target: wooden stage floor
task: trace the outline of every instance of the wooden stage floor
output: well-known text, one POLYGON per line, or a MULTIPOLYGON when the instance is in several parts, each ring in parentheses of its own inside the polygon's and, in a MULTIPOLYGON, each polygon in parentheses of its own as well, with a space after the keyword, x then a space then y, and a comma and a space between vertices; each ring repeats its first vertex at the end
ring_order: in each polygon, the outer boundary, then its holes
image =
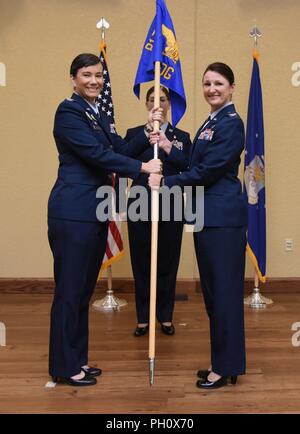
MULTIPOLYGON (((284 288, 281 294, 268 294, 275 302, 273 306, 265 310, 255 311, 246 308, 247 366, 247 375, 239 377, 237 385, 210 391, 203 391, 195 387, 197 369, 209 366, 208 323, 201 295, 191 291, 188 295, 189 301, 176 301, 174 320, 176 335, 172 337, 163 335, 157 325, 157 334, 155 384, 150 389, 148 373, 148 337, 135 338, 132 333, 135 327, 134 294, 115 294, 127 299, 129 304, 125 309, 115 313, 101 313, 91 309, 90 322, 90 363, 102 367, 103 373, 96 386, 85 388, 75 388, 65 385, 58 385, 54 388, 44 387, 49 380, 47 372, 49 314, 52 296, 48 294, 16 294, 0 293, 0 321, 6 325, 6 347, 0 347, 0 413, 65 413, 142 414, 255 413, 300 413, 300 347, 292 346, 292 324, 300 321, 300 293, 284 294, 284 288)), ((95 298, 102 298, 98 293, 95 298)))

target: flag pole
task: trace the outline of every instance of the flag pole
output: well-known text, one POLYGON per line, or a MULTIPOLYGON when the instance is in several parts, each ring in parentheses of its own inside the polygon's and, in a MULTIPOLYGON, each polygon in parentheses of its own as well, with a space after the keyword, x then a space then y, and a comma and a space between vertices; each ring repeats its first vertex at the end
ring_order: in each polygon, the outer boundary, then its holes
MULTIPOLYGON (((273 301, 261 295, 259 287, 259 278, 258 271, 256 267, 254 267, 254 288, 252 294, 244 299, 244 304, 252 308, 257 309, 263 309, 268 305, 273 303, 273 301)), ((253 28, 250 33, 250 37, 253 38, 254 43, 253 54, 253 58, 258 58, 259 53, 257 49, 258 45, 258 39, 262 37, 262 34, 258 28, 255 23, 253 28)))
MULTIPOLYGON (((113 287, 112 280, 112 267, 110 264, 107 268, 107 289, 105 297, 99 300, 95 300, 93 304, 93 308, 100 311, 105 311, 118 310, 128 304, 125 299, 121 299, 115 296, 112 287, 113 287)), ((97 29, 101 30, 101 39, 100 48, 105 45, 105 31, 110 28, 110 25, 103 16, 100 21, 96 25, 97 29)))
MULTIPOLYGON (((176 125, 182 117, 186 109, 186 102, 182 77, 179 58, 179 52, 173 23, 164 0, 156 0, 156 14, 149 29, 143 49, 136 76, 133 89, 136 96, 140 98, 140 84, 155 80, 154 93, 154 108, 160 108, 160 85, 161 83, 169 89, 172 103, 172 115, 173 125, 176 125), (169 67, 168 71, 172 71, 171 75, 161 74, 161 65, 166 62, 166 66, 169 64, 170 58, 173 63, 173 67, 169 67)), ((159 201, 159 188, 155 189, 151 189, 151 220, 152 224, 151 231, 151 260, 150 293, 149 330, 149 351, 150 373, 150 387, 154 382, 155 348, 156 299, 157 285, 157 261, 158 239, 159 201)), ((158 159, 159 147, 158 143, 154 147, 154 158, 158 159)), ((154 122, 154 130, 159 131, 159 122, 154 122)))
MULTIPOLYGON (((158 231, 159 209, 159 189, 151 189, 151 219, 152 223, 151 232, 151 263, 150 286, 150 304, 149 327, 149 373, 150 387, 154 384, 155 354, 155 334, 156 312, 156 303, 157 281, 157 261, 158 231)), ((154 107, 156 108, 160 107, 160 61, 155 61, 155 79, 154 102, 154 107)), ((159 146, 157 142, 154 146, 154 158, 158 159, 159 146)), ((154 131, 159 131, 160 126, 159 121, 154 121, 154 131)))
POLYGON ((104 43, 105 41, 105 31, 110 28, 110 25, 104 17, 102 17, 100 21, 96 24, 97 29, 101 30, 101 42, 104 43))

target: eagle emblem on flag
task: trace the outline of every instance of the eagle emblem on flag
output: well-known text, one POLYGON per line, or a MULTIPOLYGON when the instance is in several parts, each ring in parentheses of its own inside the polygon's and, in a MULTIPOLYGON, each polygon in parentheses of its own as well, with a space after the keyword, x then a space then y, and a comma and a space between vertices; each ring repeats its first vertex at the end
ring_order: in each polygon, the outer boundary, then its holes
POLYGON ((175 65, 179 59, 179 50, 177 42, 174 34, 173 31, 163 24, 162 27, 162 33, 166 40, 166 46, 164 51, 163 54, 172 60, 175 65))
POLYGON ((265 180, 264 163, 259 156, 256 155, 255 157, 245 169, 245 185, 247 192, 249 205, 256 205, 258 202, 258 194, 265 186, 265 180))

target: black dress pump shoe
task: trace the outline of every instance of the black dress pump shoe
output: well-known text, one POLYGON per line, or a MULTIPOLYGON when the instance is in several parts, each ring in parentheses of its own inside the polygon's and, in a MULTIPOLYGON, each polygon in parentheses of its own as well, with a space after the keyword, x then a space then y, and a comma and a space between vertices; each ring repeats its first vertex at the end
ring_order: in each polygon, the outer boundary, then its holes
POLYGON ((213 382, 207 379, 205 381, 201 380, 198 380, 196 384, 196 385, 198 388, 209 389, 214 389, 222 387, 228 385, 228 381, 230 378, 230 382, 232 385, 236 384, 237 380, 237 376, 233 376, 229 377, 227 376, 223 376, 219 379, 213 382))
POLYGON ((94 367, 89 367, 87 368, 81 367, 81 370, 90 376, 95 377, 100 376, 102 374, 102 370, 98 368, 94 367))
POLYGON ((58 383, 62 383, 77 387, 88 386, 94 385, 98 382, 97 381, 94 377, 90 377, 89 375, 85 373, 85 376, 81 379, 74 379, 70 377, 61 377, 53 376, 52 378, 53 382, 58 383))
POLYGON ((175 333, 175 328, 172 323, 170 326, 164 325, 162 322, 161 324, 161 329, 163 333, 170 336, 170 335, 174 335, 175 333))
POLYGON ((139 337, 144 335, 148 333, 149 327, 149 325, 145 325, 147 326, 141 327, 137 326, 134 332, 134 336, 139 337))
POLYGON ((197 376, 201 379, 205 379, 206 380, 211 371, 209 370, 198 370, 197 372, 197 376))

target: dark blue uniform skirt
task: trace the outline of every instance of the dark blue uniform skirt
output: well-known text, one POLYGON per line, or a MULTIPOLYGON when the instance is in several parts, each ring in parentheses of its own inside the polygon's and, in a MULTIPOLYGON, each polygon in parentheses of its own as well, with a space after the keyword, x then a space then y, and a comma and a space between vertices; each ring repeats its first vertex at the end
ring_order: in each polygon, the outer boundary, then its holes
POLYGON ((95 286, 105 251, 107 237, 108 225, 104 223, 94 223, 64 220, 48 218, 48 237, 54 260, 54 276, 56 287, 51 312, 49 367, 49 375, 67 377, 74 376, 80 372, 80 368, 88 363, 88 324, 89 302, 95 286))
MULTIPOLYGON (((175 221, 165 222, 160 220, 158 232, 158 249, 157 272, 157 299, 156 314, 158 322, 171 322, 172 320, 174 307, 177 271, 179 265, 183 228, 183 223, 175 221)), ((145 222, 141 221, 135 222, 128 220, 128 228, 130 251, 132 267, 135 283, 136 306, 137 318, 138 323, 149 323, 150 296, 150 279, 151 237, 151 222, 145 222)))
POLYGON ((211 347, 212 370, 219 375, 240 375, 245 373, 245 346, 244 323, 244 281, 246 238, 246 227, 205 227, 202 231, 194 234, 195 248, 205 304, 210 323, 211 347))

